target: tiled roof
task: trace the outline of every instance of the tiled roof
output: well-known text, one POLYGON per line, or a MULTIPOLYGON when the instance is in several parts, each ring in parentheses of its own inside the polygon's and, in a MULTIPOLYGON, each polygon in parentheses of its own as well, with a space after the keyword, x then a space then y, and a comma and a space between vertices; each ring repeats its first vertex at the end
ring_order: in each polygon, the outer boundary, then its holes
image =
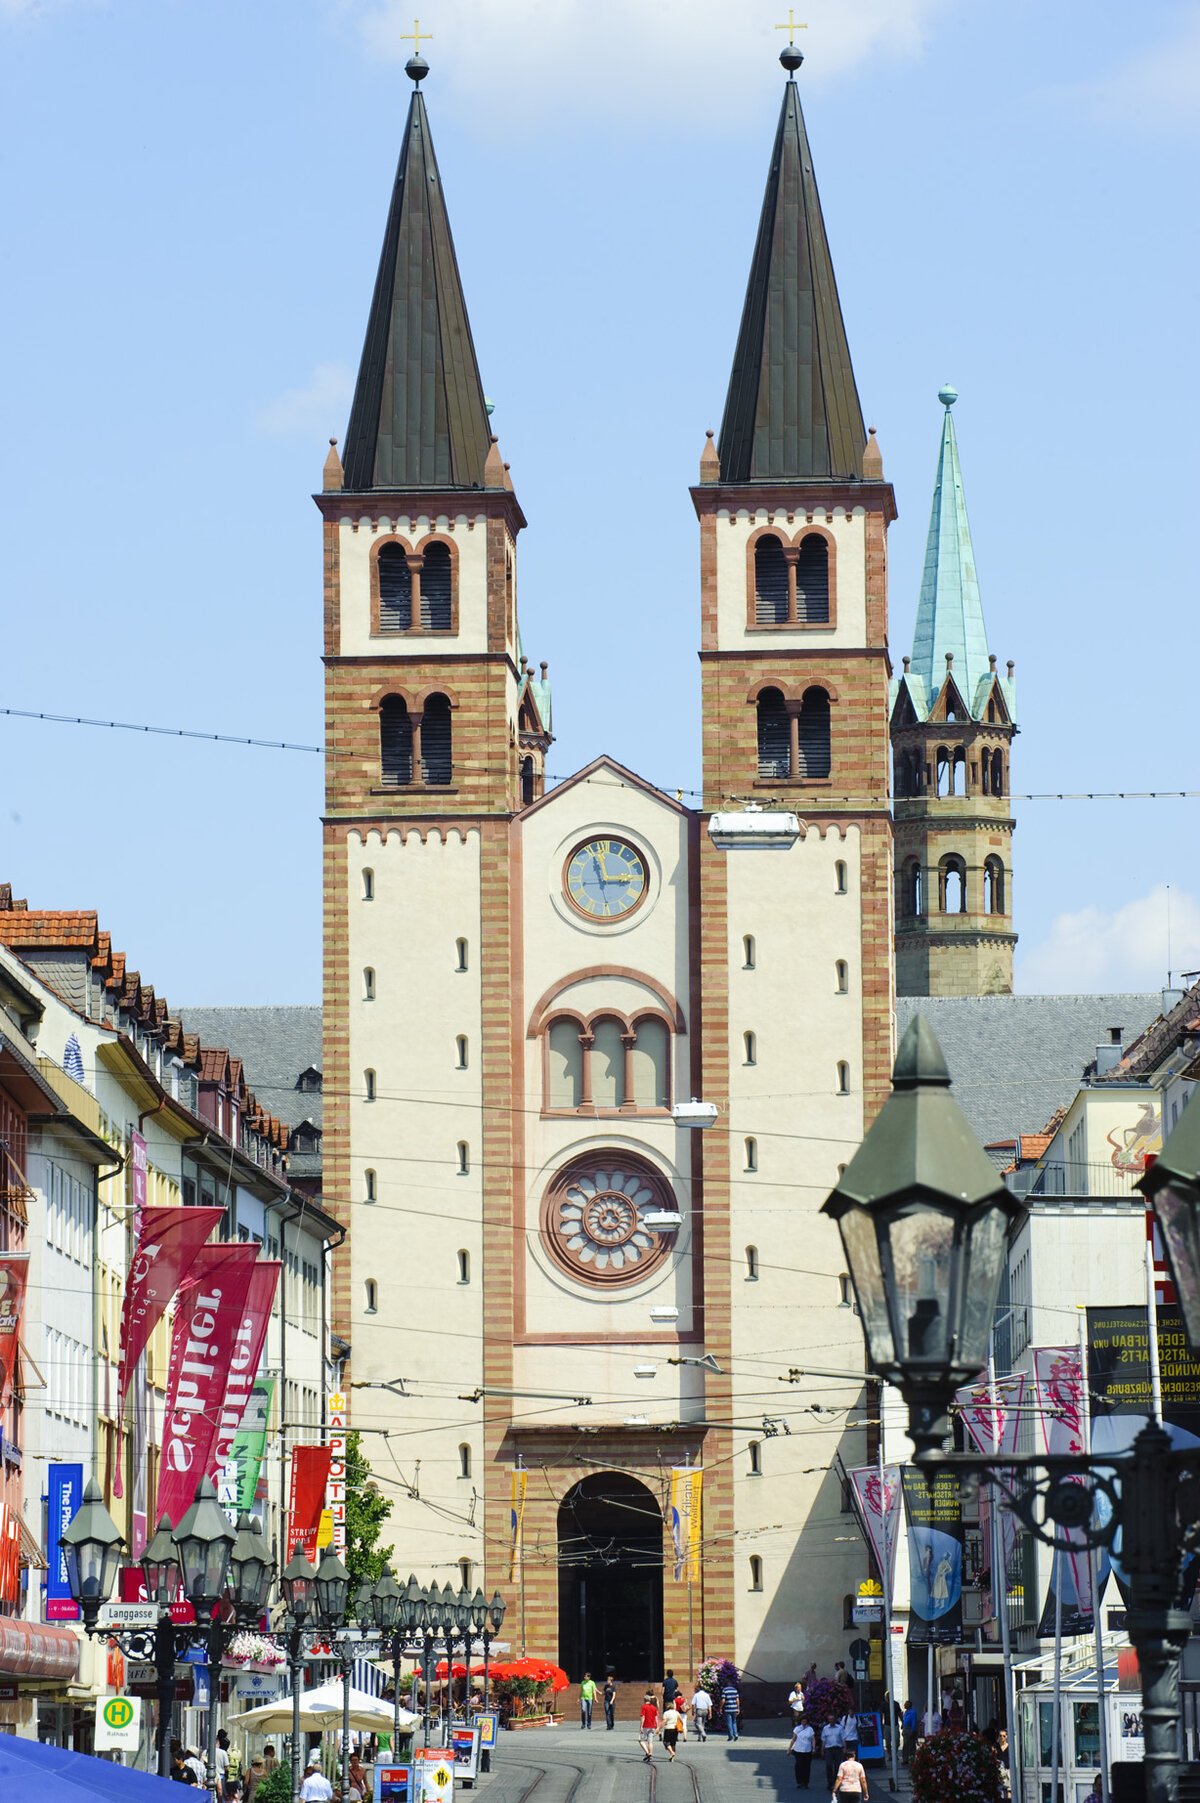
POLYGON ((993 995, 978 997, 896 998, 898 1038, 917 1012, 925 1015, 942 1046, 953 1080, 953 1093, 977 1137, 985 1144, 1046 1131, 1055 1111, 1071 1102, 1098 1045, 1108 1041, 1110 1027, 1121 1027, 1128 1042, 1141 1032, 1159 1011, 1162 997, 1154 994, 1079 995, 993 995))
POLYGON ((1196 1010, 1200 1000, 1200 981, 1197 981, 1165 1015, 1160 1013, 1134 1042, 1128 1046, 1125 1056, 1115 1070, 1108 1074, 1111 1080, 1119 1081, 1132 1077, 1148 1075, 1197 1030, 1196 1010))
POLYGON ((97 915, 95 911, 59 911, 18 909, 13 911, 0 911, 0 941, 17 950, 41 948, 72 947, 95 948, 98 936, 97 915))
POLYGON ((259 1105, 281 1119, 290 1128, 309 1118, 321 1124, 321 1094, 296 1089, 296 1080, 305 1069, 322 1067, 322 1031, 320 1006, 246 1006, 182 1008, 179 1012, 190 1028, 195 1028, 206 1041, 234 1046, 244 1065, 246 1077, 259 1105))

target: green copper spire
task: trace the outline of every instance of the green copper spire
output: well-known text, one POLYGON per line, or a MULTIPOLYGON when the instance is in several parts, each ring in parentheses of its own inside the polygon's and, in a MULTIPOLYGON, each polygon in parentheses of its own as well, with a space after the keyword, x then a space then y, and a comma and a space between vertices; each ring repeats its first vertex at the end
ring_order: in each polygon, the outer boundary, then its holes
POLYGON ((945 385, 938 394, 945 410, 939 459, 914 638, 911 674, 923 683, 927 707, 932 705, 947 676, 946 654, 953 655, 952 676, 963 702, 977 718, 977 702, 985 698, 995 674, 989 666, 988 645, 952 414, 958 391, 945 385))

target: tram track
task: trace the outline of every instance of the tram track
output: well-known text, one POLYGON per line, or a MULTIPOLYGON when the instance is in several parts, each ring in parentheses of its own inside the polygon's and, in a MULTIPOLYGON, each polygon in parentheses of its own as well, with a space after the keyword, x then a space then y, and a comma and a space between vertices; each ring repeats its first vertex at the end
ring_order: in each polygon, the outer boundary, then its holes
MULTIPOLYGON (((589 1803, 606 1803, 612 1794, 614 1773, 611 1768, 606 1772, 603 1766, 584 1768, 570 1760, 548 1757, 543 1765, 522 1760, 506 1762, 509 1770, 524 1769, 533 1773, 528 1783, 510 1799, 508 1803, 577 1803, 585 1777, 599 1779, 606 1775, 610 1781, 602 1793, 602 1799, 592 1798, 589 1803), (547 1781, 569 1774, 569 1781, 563 1789, 547 1781)), ((647 1803, 659 1803, 659 1787, 660 1771, 686 1771, 690 1783, 691 1803, 704 1803, 699 1772, 690 1761, 678 1760, 668 1767, 652 1763, 646 1771, 647 1787, 647 1803)))

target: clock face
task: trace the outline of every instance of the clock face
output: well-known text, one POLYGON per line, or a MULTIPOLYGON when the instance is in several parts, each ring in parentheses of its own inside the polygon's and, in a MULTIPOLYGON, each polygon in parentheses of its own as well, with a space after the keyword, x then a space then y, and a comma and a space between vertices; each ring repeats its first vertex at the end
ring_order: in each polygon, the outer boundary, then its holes
POLYGON ((677 1207, 674 1198, 656 1172, 626 1153, 601 1154, 575 1162, 555 1178, 543 1205, 542 1230, 554 1261, 574 1278, 610 1285, 633 1282, 659 1267, 675 1243, 675 1230, 645 1224, 647 1216, 677 1207))
POLYGON ((568 898, 575 909, 589 919, 598 922, 623 918, 635 910, 644 899, 647 885, 646 864, 640 853, 629 843, 619 838, 596 837, 577 847, 568 859, 565 871, 565 887, 568 898))

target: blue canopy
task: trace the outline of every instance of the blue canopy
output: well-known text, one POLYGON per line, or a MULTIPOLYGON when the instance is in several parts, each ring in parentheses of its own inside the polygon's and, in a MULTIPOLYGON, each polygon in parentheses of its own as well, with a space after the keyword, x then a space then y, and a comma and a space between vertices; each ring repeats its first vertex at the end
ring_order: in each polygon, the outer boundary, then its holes
POLYGON ((0 1735, 0 1792, 5 1796, 51 1796, 55 1803, 81 1803, 81 1799, 107 1798, 129 1803, 165 1803, 170 1781, 93 1757, 9 1735, 0 1735))

